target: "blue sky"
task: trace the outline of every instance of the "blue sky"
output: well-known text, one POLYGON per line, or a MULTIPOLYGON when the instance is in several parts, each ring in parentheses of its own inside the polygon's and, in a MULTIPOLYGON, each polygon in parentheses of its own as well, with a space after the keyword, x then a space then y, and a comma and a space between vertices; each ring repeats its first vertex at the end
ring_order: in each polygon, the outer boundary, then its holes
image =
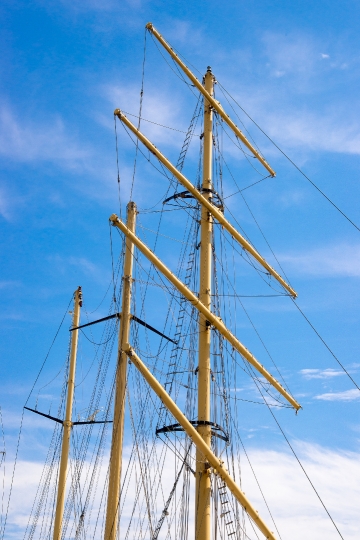
MULTIPOLYGON (((13 455, 22 408, 73 291, 81 283, 87 311, 92 313, 101 301, 111 281, 111 265, 108 217, 119 210, 113 113, 115 106, 138 115, 142 68, 145 24, 151 20, 163 35, 202 74, 210 64, 218 80, 260 126, 355 223, 360 225, 359 198, 360 112, 359 89, 360 75, 359 33, 360 13, 358 2, 291 1, 199 2, 94 1, 4 1, 0 9, 1 26, 0 129, 1 319, 1 401, 9 459, 13 455)), ((360 380, 359 321, 360 234, 294 168, 239 110, 235 111, 277 173, 276 179, 267 180, 243 193, 299 297, 299 305, 359 385, 360 380)), ((321 459, 315 456, 323 454, 324 471, 318 482, 330 475, 328 463, 337 463, 347 479, 358 461, 360 422, 359 393, 287 298, 243 300, 294 393, 305 407, 295 419, 289 412, 278 414, 291 440, 295 441, 308 463, 321 468, 321 459)), ((171 71, 147 35, 143 117, 186 132, 197 99, 171 71)), ((243 425, 260 468, 274 457, 261 453, 265 446, 286 452, 267 415, 247 408, 243 425)), ((156 204, 168 185, 140 156, 133 197, 141 209, 156 204)), ((118 124, 122 209, 129 198, 134 150, 122 128, 118 124)), ((228 198, 229 209, 261 252, 275 262, 241 198, 228 198)), ((168 157, 176 161, 184 135, 143 122, 143 130, 168 157)), ((224 153, 242 188, 260 178, 224 138, 224 153)), ((242 341, 261 358, 262 350, 245 319, 239 319, 242 341)), ((261 292, 261 285, 242 269, 238 283, 241 294, 261 292)), ((65 330, 51 359, 48 376, 55 372, 68 338, 65 330)), ((178 220, 167 218, 164 233, 176 238, 182 238, 178 220)), ((356 538, 355 514, 348 510, 346 539, 356 538)), ((193 181, 197 156, 195 148, 184 170, 193 181)), ((140 214, 141 225, 154 230, 156 218, 140 214)), ((324 493, 333 509, 338 505, 324 479, 324 493)), ((355 496, 356 486, 345 479, 340 489, 355 496)), ((165 243, 160 254, 173 266, 171 248, 165 243)), ((236 191, 230 177, 225 175, 225 194, 236 191)), ((233 112, 217 87, 217 97, 232 116, 233 112)), ((23 448, 22 459, 36 460, 31 450, 23 448)), ((32 426, 46 444, 40 422, 32 426)), ((143 231, 143 238, 151 244, 154 237, 143 231)), ((114 236, 115 250, 121 246, 114 236)))

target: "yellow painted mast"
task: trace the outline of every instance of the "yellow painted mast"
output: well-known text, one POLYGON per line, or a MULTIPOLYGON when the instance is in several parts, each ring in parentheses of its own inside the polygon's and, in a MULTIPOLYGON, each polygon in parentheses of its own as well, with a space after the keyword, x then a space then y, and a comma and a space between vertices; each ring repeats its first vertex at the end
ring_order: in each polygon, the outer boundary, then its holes
POLYGON ((238 127, 225 112, 220 103, 216 100, 212 96, 175 52, 162 36, 156 29, 150 21, 146 26, 149 31, 160 43, 184 72, 196 88, 200 91, 230 128, 235 134, 245 145, 268 171, 273 178, 276 174, 275 172, 264 158, 254 147, 238 127))
POLYGON ((221 318, 217 316, 210 310, 200 302, 198 296, 187 287, 134 233, 127 228, 126 224, 121 221, 116 214, 112 214, 109 219, 115 226, 119 228, 154 265, 174 286, 197 310, 203 314, 206 318, 246 361, 252 365, 288 402, 297 412, 302 407, 289 393, 267 370, 256 358, 225 325, 221 318))
POLYGON ((72 413, 75 382, 76 362, 78 339, 78 328, 80 320, 80 309, 82 305, 82 291, 80 286, 74 294, 73 328, 76 328, 72 332, 69 373, 67 387, 67 397, 65 419, 63 423, 63 431, 60 466, 58 481, 57 501, 56 506, 54 527, 53 540, 60 540, 62 533, 62 526, 66 488, 66 481, 70 441, 72 426, 72 413))
POLYGON ((212 215, 236 241, 262 265, 270 275, 274 277, 289 294, 295 298, 298 294, 257 251, 238 231, 225 217, 223 213, 206 198, 160 151, 145 135, 136 128, 120 109, 116 109, 114 113, 121 121, 124 125, 128 127, 132 132, 144 145, 174 176, 198 201, 201 205, 205 206, 212 215))
MULTIPOLYGON (((113 112, 159 160, 195 198, 201 204, 201 223, 199 295, 195 294, 170 271, 164 264, 134 233, 129 226, 124 224, 114 213, 109 220, 126 235, 127 241, 136 246, 199 312, 199 354, 198 377, 198 425, 196 429, 183 414, 157 380, 149 371, 126 340, 122 343, 122 353, 129 356, 134 364, 164 404, 177 420, 196 446, 195 536, 195 540, 211 540, 211 508, 210 504, 211 488, 210 476, 212 471, 219 475, 259 529, 267 539, 275 540, 274 534, 264 522, 224 467, 223 462, 217 458, 211 449, 210 404, 210 384, 211 378, 210 363, 211 341, 211 327, 216 328, 219 332, 297 411, 302 407, 266 369, 211 310, 213 222, 214 219, 226 229, 285 289, 293 297, 298 296, 290 285, 280 276, 254 248, 228 221, 220 210, 212 204, 212 149, 213 145, 212 122, 214 109, 267 170, 271 176, 275 176, 275 172, 224 111, 220 103, 214 99, 214 78, 209 67, 202 85, 152 25, 148 23, 147 28, 159 41, 204 96, 204 142, 202 187, 199 191, 128 119, 119 108, 113 112)), ((113 535, 105 535, 105 540, 115 540, 116 530, 113 535)), ((118 447, 119 455, 122 447, 118 447)))
MULTIPOLYGON (((198 421, 205 424, 198 426, 197 430, 207 446, 211 447, 210 406, 210 383, 211 379, 210 368, 211 336, 211 325, 204 314, 199 313, 199 332, 198 375, 198 421)), ((209 466, 202 453, 197 448, 196 459, 195 521, 195 540, 210 540, 211 528, 211 482, 209 466)), ((213 217, 206 207, 201 204, 200 241, 200 266, 199 299, 207 309, 211 309, 213 223, 213 217)), ((204 98, 203 170, 202 185, 202 193, 204 198, 211 201, 212 193, 212 157, 213 139, 212 126, 213 116, 212 107, 208 100, 204 98)), ((214 78, 209 67, 204 78, 204 85, 209 95, 213 96, 214 78)))
MULTIPOLYGON (((132 348, 129 345, 125 351, 131 360, 134 366, 138 369, 149 385, 183 428, 196 446, 198 452, 201 456, 202 460, 208 462, 208 468, 212 467, 216 473, 220 476, 228 488, 233 494, 236 499, 243 507, 255 524, 268 540, 276 540, 273 532, 271 531, 247 498, 230 475, 223 463, 211 450, 197 431, 178 407, 166 391, 148 369, 132 348)), ((201 540, 206 539, 202 536, 201 540)))
MULTIPOLYGON (((129 341, 131 315, 130 314, 131 304, 133 257, 134 245, 129 237, 127 237, 125 251, 123 275, 122 308, 119 331, 118 348, 118 362, 116 376, 115 399, 114 408, 113 429, 110 462, 107 507, 104 540, 116 540, 118 528, 119 510, 120 488, 122 461, 122 455, 124 424, 125 400, 125 395, 127 379, 127 357, 124 351, 129 341)), ((135 231, 137 208, 135 202, 130 202, 127 206, 127 226, 130 231, 134 233, 135 231)))

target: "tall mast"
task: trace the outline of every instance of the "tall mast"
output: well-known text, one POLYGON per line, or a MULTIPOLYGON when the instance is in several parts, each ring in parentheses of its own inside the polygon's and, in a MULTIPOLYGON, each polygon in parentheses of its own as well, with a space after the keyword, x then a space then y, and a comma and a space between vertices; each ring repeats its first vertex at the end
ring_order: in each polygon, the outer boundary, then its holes
MULTIPOLYGON (((211 327, 205 316, 199 313, 199 322, 198 387, 198 421, 205 424, 198 427, 198 431, 207 446, 211 447, 210 406, 210 383, 211 379, 210 370, 211 327)), ((211 523, 210 508, 211 483, 210 474, 210 468, 202 453, 197 450, 196 465, 195 519, 195 540, 210 540, 211 523)), ((211 311, 212 250, 213 217, 203 204, 201 208, 200 265, 199 300, 211 311)), ((202 194, 208 201, 212 196, 212 155, 213 141, 212 124, 213 116, 212 107, 208 100, 204 97, 204 122, 202 194)), ((213 97, 214 77, 209 66, 204 78, 204 85, 207 92, 213 97)))
MULTIPOLYGON (((123 275, 122 308, 119 331, 118 350, 118 361, 116 377, 113 429, 110 463, 108 493, 105 532, 104 540, 115 540, 117 536, 120 494, 120 486, 122 462, 122 455, 124 424, 125 394, 127 377, 127 356, 124 351, 128 345, 130 329, 130 317, 132 282, 133 254, 134 246, 130 239, 126 237, 126 243, 123 275)), ((137 211, 135 202, 129 202, 127 206, 127 226, 131 232, 135 232, 136 216, 137 211)))
POLYGON ((76 362, 78 339, 78 329, 80 318, 80 309, 82 305, 82 291, 80 286, 74 294, 73 328, 77 328, 72 333, 69 371, 67 387, 67 398, 65 419, 63 422, 63 431, 60 466, 58 482, 58 487, 53 539, 57 540, 61 539, 65 497, 68 460, 70 441, 72 426, 72 413, 75 382, 76 362))

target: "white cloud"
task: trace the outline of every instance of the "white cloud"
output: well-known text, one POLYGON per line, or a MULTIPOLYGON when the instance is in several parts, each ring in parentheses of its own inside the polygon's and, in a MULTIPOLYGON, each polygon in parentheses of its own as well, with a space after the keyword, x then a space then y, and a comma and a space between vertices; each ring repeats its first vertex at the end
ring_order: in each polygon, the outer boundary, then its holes
POLYGON ((343 243, 336 245, 312 249, 304 253, 294 255, 290 254, 288 255, 284 254, 278 257, 282 262, 286 262, 291 267, 293 272, 300 274, 323 277, 360 277, 360 245, 357 244, 351 245, 343 243))
MULTIPOLYGON (((329 71, 343 70, 352 65, 352 52, 339 51, 336 55, 338 59, 334 62, 327 62, 329 55, 325 53, 319 53, 319 44, 314 37, 300 34, 290 34, 286 36, 274 33, 266 33, 264 37, 265 49, 263 61, 254 55, 249 65, 249 74, 241 83, 241 95, 238 90, 230 91, 238 101, 279 146, 285 149, 296 147, 298 151, 302 148, 307 151, 319 151, 354 154, 360 154, 360 122, 358 118, 359 99, 349 92, 351 98, 347 100, 346 83, 342 72, 329 78, 329 71), (254 66, 261 70, 263 84, 259 85, 257 79, 254 84, 254 66), (339 77, 343 86, 343 92, 340 100, 335 89, 339 83, 339 77)), ((269 156, 278 152, 265 141, 264 153, 269 156)), ((244 122, 258 140, 261 136, 244 116, 244 122)), ((227 105, 226 101, 221 95, 221 101, 232 118, 234 114, 227 105)), ((225 86, 233 87, 234 79, 229 83, 222 81, 225 86)))
POLYGON ((342 117, 335 111, 327 111, 320 115, 315 112, 310 112, 306 110, 301 111, 293 109, 284 114, 277 114, 277 116, 266 117, 267 130, 273 138, 283 146, 295 146, 299 145, 312 150, 321 150, 329 152, 356 154, 360 154, 360 123, 352 115, 345 113, 345 120, 343 113, 342 117))
POLYGON ((59 255, 50 255, 48 258, 56 272, 64 274, 70 271, 76 271, 77 275, 81 273, 100 283, 108 282, 110 278, 110 274, 102 268, 85 257, 73 257, 75 256, 67 257, 63 257, 59 255))
POLYGON ((0 281, 0 289, 10 288, 17 287, 20 285, 20 282, 16 281, 7 280, 9 281, 0 281))
MULTIPOLYGON (((158 87, 154 89, 149 86, 144 94, 142 112, 142 117, 155 123, 142 121, 140 130, 152 141, 158 144, 173 145, 180 147, 188 127, 184 120, 190 120, 190 118, 183 114, 183 105, 180 95, 177 100, 171 93, 170 89, 163 91, 158 87), (174 129, 167 129, 161 126, 167 126, 174 129)), ((113 85, 104 86, 102 90, 106 97, 112 104, 114 108, 120 108, 126 115, 126 112, 133 114, 136 117, 128 115, 128 119, 137 127, 138 121, 140 94, 140 87, 132 85, 113 85)), ((113 129, 113 123, 110 128, 113 129)))
POLYGON ((340 392, 331 392, 322 394, 315 396, 315 399, 327 401, 352 401, 359 400, 360 398, 360 391, 357 389, 353 389, 349 390, 340 392))
POLYGON ((298 34, 289 35, 285 37, 281 34, 273 33, 266 33, 263 39, 266 49, 266 54, 268 61, 267 65, 273 75, 278 76, 277 73, 281 73, 284 75, 301 75, 302 79, 301 85, 304 83, 304 76, 306 79, 310 76, 315 64, 316 60, 315 46, 309 37, 298 34))
MULTIPOLYGON (((297 540, 308 538, 312 540, 330 540, 338 538, 337 533, 294 457, 286 451, 272 451, 247 447, 247 451, 251 462, 282 537, 297 540)), ((342 452, 300 442, 295 445, 298 456, 329 511, 346 540, 358 540, 358 502, 360 495, 360 462, 358 454, 354 452, 342 452)), ((7 538, 19 537, 27 524, 30 511, 43 467, 37 462, 19 460, 16 471, 13 496, 8 521, 7 538)), ((174 481, 174 457, 169 454, 163 465, 161 455, 162 444, 157 444, 156 453, 146 470, 147 482, 154 486, 149 495, 154 513, 152 514, 153 526, 157 521, 174 481), (163 478, 163 491, 154 492, 160 470, 163 478)), ((140 489, 141 497, 135 513, 135 521, 144 513, 143 531, 148 525, 146 508, 143 503, 142 472, 137 467, 130 472, 127 494, 122 512, 122 525, 126 528, 133 509, 133 502, 136 489, 140 489)), ((272 522, 245 457, 242 456, 242 488, 265 522, 273 529, 272 522)), ((108 456, 106 453, 98 471, 99 482, 95 493, 94 510, 90 522, 89 534, 93 530, 99 509, 104 512, 105 499, 101 500, 103 487, 107 471, 108 456)), ((191 476, 190 503, 190 527, 192 527, 194 482, 191 476)), ((90 478, 89 463, 85 461, 82 481, 86 482, 90 478)), ((124 447, 124 472, 128 464, 131 451, 130 447, 124 447)), ((247 532, 253 537, 250 525, 247 532)), ((7 463, 7 468, 11 471, 11 464, 7 463)), ((164 523, 165 532, 169 523, 164 523)))
POLYGON ((317 369, 302 369, 299 373, 304 376, 304 378, 309 380, 312 379, 327 379, 344 375, 345 373, 344 371, 332 369, 333 368, 328 368, 323 370, 317 369))
POLYGON ((87 149, 76 141, 74 137, 69 135, 66 130, 63 122, 59 116, 53 118, 51 123, 47 124, 34 122, 25 118, 18 119, 9 108, 3 106, 0 112, 0 154, 6 158, 22 162, 56 162, 59 166, 71 169, 75 169, 86 166, 86 159, 90 155, 87 149))
MULTIPOLYGON (((312 540, 337 539, 338 535, 303 473, 292 455, 285 452, 254 450, 250 452, 250 458, 282 537, 297 540, 308 538, 312 540)), ((355 540, 358 536, 358 511, 360 468, 359 455, 354 452, 340 452, 309 444, 297 443, 296 451, 305 469, 344 537, 348 540, 355 540)), ((250 472, 245 464, 246 475, 243 479, 243 488, 253 501, 260 514, 269 522, 266 509, 250 472)))

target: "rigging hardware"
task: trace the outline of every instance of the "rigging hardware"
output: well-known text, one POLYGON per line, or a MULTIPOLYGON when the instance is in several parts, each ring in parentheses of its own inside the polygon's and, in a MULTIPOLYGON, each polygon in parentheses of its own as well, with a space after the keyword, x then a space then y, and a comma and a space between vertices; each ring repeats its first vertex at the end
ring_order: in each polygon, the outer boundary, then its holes
MULTIPOLYGON (((144 321, 140 319, 134 315, 130 315, 130 318, 136 322, 141 325, 160 336, 177 345, 177 342, 172 339, 150 325, 144 321)), ((115 318, 121 318, 121 313, 119 312, 103 318, 85 324, 68 330, 71 332, 75 330, 81 329, 95 324, 109 320, 115 318)))
MULTIPOLYGON (((190 424, 197 428, 197 427, 202 426, 211 426, 211 435, 221 439, 227 443, 229 443, 229 439, 228 435, 222 427, 218 424, 210 421, 202 420, 189 420, 190 424)), ((179 432, 184 431, 183 427, 180 424, 176 423, 156 429, 156 436, 162 433, 173 432, 179 432)))
MULTIPOLYGON (((224 212, 224 204, 222 199, 218 193, 214 190, 209 188, 203 188, 199 189, 200 193, 212 194, 211 200, 212 204, 218 208, 222 212, 224 212)), ((176 193, 163 201, 163 205, 171 201, 171 200, 175 200, 179 198, 184 199, 196 199, 188 190, 176 193)))
MULTIPOLYGON (((37 414, 43 416, 63 425, 65 425, 65 421, 47 414, 41 412, 31 408, 24 406, 24 409, 28 410, 37 414)), ((70 421, 71 426, 76 425, 97 424, 101 424, 112 423, 113 421, 108 420, 100 421, 92 420, 88 420, 86 421, 76 421, 74 422, 70 421)))

